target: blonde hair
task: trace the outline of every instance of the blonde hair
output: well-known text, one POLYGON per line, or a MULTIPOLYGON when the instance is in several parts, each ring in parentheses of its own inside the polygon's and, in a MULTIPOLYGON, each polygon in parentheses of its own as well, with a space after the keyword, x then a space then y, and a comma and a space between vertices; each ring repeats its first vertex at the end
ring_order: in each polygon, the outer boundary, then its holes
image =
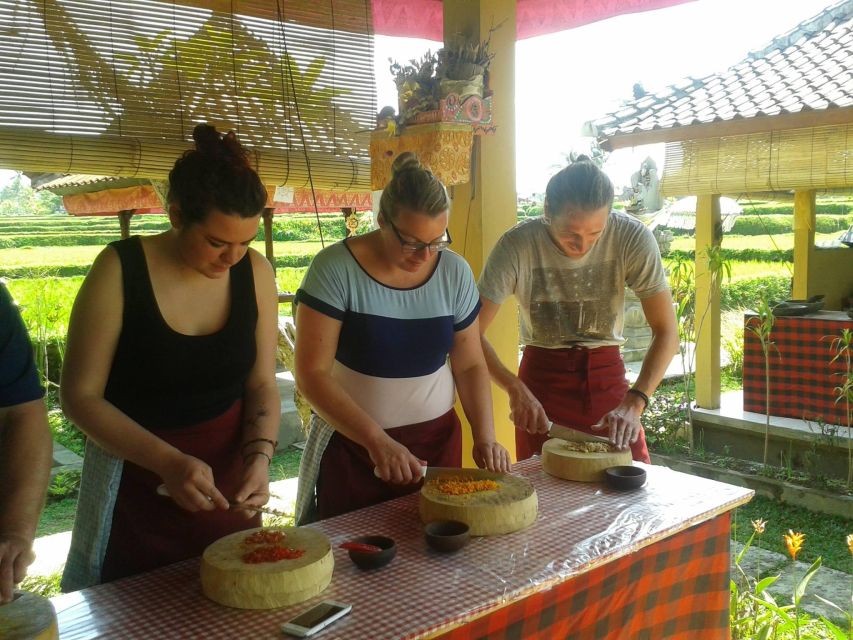
POLYGON ((387 220, 394 220, 401 209, 427 214, 432 218, 450 209, 450 203, 445 187, 435 175, 421 164, 417 155, 407 151, 397 156, 392 165, 392 178, 383 190, 380 200, 379 211, 387 220))

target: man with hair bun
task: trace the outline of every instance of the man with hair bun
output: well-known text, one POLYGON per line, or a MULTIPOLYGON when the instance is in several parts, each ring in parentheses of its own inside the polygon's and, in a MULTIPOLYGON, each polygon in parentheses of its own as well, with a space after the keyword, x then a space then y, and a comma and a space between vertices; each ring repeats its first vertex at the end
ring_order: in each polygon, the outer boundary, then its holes
POLYGON ((171 228, 163 233, 113 242, 97 257, 80 290, 72 310, 60 395, 65 413, 88 437, 77 515, 62 586, 68 592, 199 555, 207 545, 226 534, 260 525, 260 516, 250 509, 231 510, 231 503, 258 507, 268 500, 268 467, 276 445, 281 404, 274 376, 277 333, 277 291, 271 264, 248 246, 256 237, 260 216, 267 199, 266 190, 233 132, 222 136, 213 126, 201 124, 194 129, 195 148, 182 154, 169 175, 168 210, 171 228))
POLYGON ((637 218, 611 210, 614 189, 608 177, 584 155, 549 180, 542 216, 523 221, 502 235, 488 259, 479 282, 481 298, 480 331, 485 332, 505 299, 513 294, 519 303, 521 338, 524 349, 517 375, 501 362, 483 335, 483 348, 492 378, 508 393, 516 435, 517 458, 521 460, 540 453, 551 421, 606 436, 619 449, 631 448, 634 460, 650 462, 640 418, 678 348, 678 332, 668 283, 654 236, 637 218), (639 299, 654 336, 636 382, 629 388, 621 355, 625 285, 631 288, 639 299))
POLYGON ((314 259, 297 293, 295 372, 299 387, 314 409, 300 469, 296 516, 298 524, 326 518, 419 490, 423 466, 460 467, 462 461, 461 424, 453 408, 456 389, 473 430, 473 457, 478 466, 501 472, 509 470, 509 453, 495 440, 489 376, 481 348, 477 320, 479 301, 473 274, 464 259, 446 248, 452 242, 447 229, 450 203, 443 184, 408 151, 395 158, 392 179, 381 194, 378 230, 344 240, 321 251, 314 259))

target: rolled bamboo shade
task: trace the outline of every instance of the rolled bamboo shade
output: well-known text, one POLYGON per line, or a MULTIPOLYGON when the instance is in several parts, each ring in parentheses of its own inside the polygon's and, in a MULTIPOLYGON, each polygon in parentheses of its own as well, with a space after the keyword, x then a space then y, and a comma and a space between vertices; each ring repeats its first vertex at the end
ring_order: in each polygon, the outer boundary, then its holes
POLYGON ((853 184, 853 123, 816 127, 667 143, 664 170, 661 186, 663 194, 667 196, 782 191, 796 189, 810 189, 825 190, 850 188, 853 184))
POLYGON ((0 166, 22 170, 164 178, 181 152, 191 146, 191 131, 198 122, 210 122, 222 130, 235 129, 242 142, 253 150, 257 168, 266 182, 301 187, 308 184, 309 166, 315 187, 338 189, 369 189, 368 131, 376 123, 370 0, 218 0, 214 3, 142 0, 0 0, 0 83, 0 166))

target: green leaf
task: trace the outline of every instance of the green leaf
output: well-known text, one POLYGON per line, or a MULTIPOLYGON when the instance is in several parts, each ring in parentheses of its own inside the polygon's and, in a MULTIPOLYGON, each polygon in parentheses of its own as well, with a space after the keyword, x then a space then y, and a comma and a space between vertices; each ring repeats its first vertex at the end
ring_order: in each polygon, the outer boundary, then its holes
POLYGON ((819 616, 819 620, 820 619, 825 629, 830 632, 835 640, 851 640, 847 633, 842 629, 827 619, 823 616, 819 616))
POLYGON ((822 558, 818 557, 805 574, 796 587, 794 592, 793 599, 794 604, 798 605, 803 596, 808 583, 816 572, 820 567, 822 562, 822 558))
POLYGON ((755 594, 757 595, 761 594, 764 590, 778 580, 780 576, 770 576, 766 577, 756 584, 755 589, 755 594))

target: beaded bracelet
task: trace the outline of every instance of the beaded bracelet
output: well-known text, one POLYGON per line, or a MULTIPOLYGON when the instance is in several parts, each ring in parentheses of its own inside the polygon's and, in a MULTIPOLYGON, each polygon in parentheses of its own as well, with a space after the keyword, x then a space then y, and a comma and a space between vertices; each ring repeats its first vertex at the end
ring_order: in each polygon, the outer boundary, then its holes
POLYGON ((633 387, 628 389, 627 393, 632 393, 640 397, 644 402, 644 406, 643 411, 645 411, 648 407, 650 400, 649 396, 639 389, 633 387))
POLYGON ((241 452, 248 446, 255 443, 261 442, 271 444, 274 452, 277 451, 278 441, 273 440, 266 438, 257 438, 246 442, 241 445, 241 452))
POLYGON ((260 451, 253 451, 243 456, 244 465, 249 457, 256 455, 261 455, 267 458, 268 462, 268 466, 270 466, 272 458, 264 452, 260 451))

